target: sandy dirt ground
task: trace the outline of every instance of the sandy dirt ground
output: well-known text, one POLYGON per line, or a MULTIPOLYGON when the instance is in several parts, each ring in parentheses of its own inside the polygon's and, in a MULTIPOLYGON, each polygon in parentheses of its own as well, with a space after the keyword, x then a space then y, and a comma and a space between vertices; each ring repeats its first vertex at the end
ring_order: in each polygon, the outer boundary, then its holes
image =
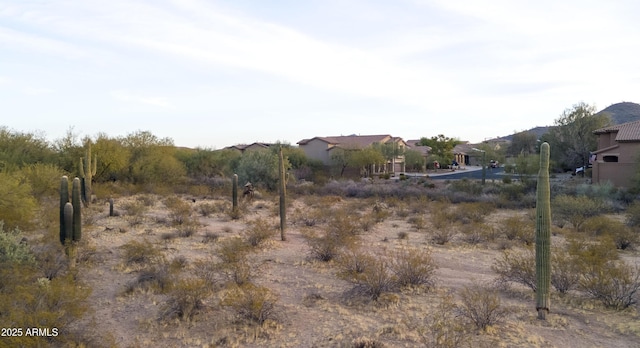
MULTIPOLYGON (((497 276, 491 267, 502 252, 496 243, 469 244, 457 238, 444 245, 436 245, 430 240, 431 228, 417 229, 391 207, 387 218, 361 234, 359 243, 363 249, 380 255, 404 248, 414 248, 431 252, 437 264, 436 285, 434 289, 414 288, 401 290, 378 301, 346 300, 345 293, 354 285, 338 276, 336 262, 323 262, 311 259, 305 234, 323 229, 322 223, 310 227, 300 222, 315 209, 344 209, 355 216, 371 210, 372 200, 338 199, 329 204, 329 200, 296 199, 288 208, 287 241, 280 241, 277 234, 248 255, 253 271, 252 283, 269 288, 277 297, 275 320, 268 320, 262 326, 238 319, 234 310, 220 305, 225 293, 221 287, 205 298, 204 309, 190 320, 162 319, 161 314, 170 294, 143 290, 125 294, 126 286, 136 279, 145 265, 132 266, 124 263, 122 246, 133 241, 144 242, 160 251, 167 261, 183 259, 184 268, 172 277, 192 277, 197 273, 198 261, 216 262, 219 242, 240 235, 252 220, 263 218, 277 225, 277 196, 246 202, 243 218, 234 221, 223 211, 205 217, 198 214, 198 204, 228 204, 228 198, 179 197, 192 205, 192 216, 200 225, 192 236, 167 238, 178 229, 172 225, 161 196, 151 196, 153 204, 134 225, 120 208, 137 199, 133 196, 116 198, 116 209, 123 214, 116 217, 107 217, 108 204, 94 204, 86 213, 91 221, 85 229, 84 261, 79 264, 79 279, 93 289, 89 299, 90 310, 82 321, 76 324, 75 330, 93 330, 95 341, 122 347, 350 347, 357 338, 372 339, 389 347, 407 347, 424 346, 424 327, 445 292, 456 295, 463 287, 491 282, 497 276), (218 240, 208 240, 214 233, 218 240)), ((547 321, 536 320, 534 293, 516 284, 507 290, 497 291, 502 305, 509 310, 501 322, 485 332, 469 331, 468 347, 640 347, 640 321, 637 307, 621 311, 608 310, 578 294, 571 294, 561 297, 555 292, 552 298, 552 310, 547 321)), ((498 210, 485 218, 488 224, 498 224, 507 216, 524 212, 498 210)), ((639 260, 638 252, 627 252, 628 260, 639 260)), ((422 214, 428 222, 431 212, 427 210, 408 215, 422 214)))

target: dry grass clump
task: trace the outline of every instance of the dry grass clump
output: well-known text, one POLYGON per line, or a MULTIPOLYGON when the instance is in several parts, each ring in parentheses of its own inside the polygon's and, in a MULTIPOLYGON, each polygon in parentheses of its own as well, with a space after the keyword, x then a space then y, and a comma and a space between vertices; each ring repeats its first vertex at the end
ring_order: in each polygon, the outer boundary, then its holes
POLYGON ((192 319, 197 314, 201 312, 206 308, 205 304, 205 300, 212 292, 210 287, 204 280, 196 278, 190 278, 188 279, 182 279, 172 284, 169 292, 167 301, 163 307, 160 314, 160 319, 165 320, 178 319, 188 321, 192 319))
POLYGON ((535 258, 534 251, 529 248, 522 251, 513 251, 507 250, 503 251, 501 257, 497 259, 492 266, 492 270, 498 274, 496 281, 499 285, 504 286, 511 282, 518 283, 526 286, 535 291, 536 289, 535 266, 535 258))
POLYGON ((251 277, 251 267, 247 258, 247 254, 249 253, 249 246, 245 241, 238 237, 223 239, 218 245, 217 251, 217 255, 221 260, 221 262, 212 264, 214 271, 219 273, 228 281, 240 285, 247 283, 251 277))
POLYGON ((437 305, 433 309, 424 319, 424 326, 420 327, 419 332, 422 339, 422 343, 429 347, 455 348, 464 346, 469 342, 469 337, 464 324, 458 317, 456 304, 454 298, 451 294, 444 294, 438 297, 437 305))
POLYGON ((383 293, 392 291, 397 288, 397 283, 395 278, 389 270, 387 258, 372 257, 368 265, 366 265, 362 272, 353 275, 349 280, 355 284, 353 288, 347 291, 345 295, 347 299, 359 297, 371 298, 374 301, 378 299, 383 293))
POLYGON ((171 283, 169 267, 166 263, 164 263, 141 270, 137 277, 126 285, 124 292, 126 294, 131 294, 137 291, 157 293, 164 293, 169 287, 171 283))
POLYGON ((368 338, 366 337, 360 337, 353 339, 351 343, 350 348, 384 348, 385 346, 383 343, 377 340, 368 338))
POLYGON ((161 251, 148 241, 145 239, 141 242, 133 240, 121 246, 123 250, 123 259, 125 265, 141 265, 143 266, 160 263, 164 261, 164 256, 161 251))
POLYGON ((466 225, 461 225, 461 231, 465 241, 470 244, 478 244, 495 240, 496 236, 494 229, 490 226, 484 223, 478 222, 473 222, 466 225))
POLYGON ((268 320, 277 321, 277 317, 276 304, 279 298, 271 290, 265 287, 256 285, 249 283, 243 285, 234 287, 226 293, 221 303, 224 306, 230 307, 235 310, 240 319, 244 319, 262 326, 268 320))
POLYGON ((432 258, 431 253, 428 249, 422 249, 404 248, 391 254, 390 264, 389 264, 391 272, 395 277, 396 283, 400 286, 425 286, 429 288, 433 287, 435 283, 434 274, 438 267, 434 259, 432 258))
POLYGON ((206 233, 205 231, 202 241, 202 243, 207 244, 212 242, 216 242, 220 238, 219 234, 215 233, 216 232, 207 231, 206 233))
POLYGON ((164 202, 165 206, 169 209, 169 217, 173 225, 181 225, 190 222, 190 218, 192 210, 191 204, 187 201, 176 196, 171 196, 166 198, 164 202))
POLYGON ((127 202, 122 205, 122 209, 124 210, 126 219, 132 227, 133 226, 139 225, 143 223, 145 215, 149 208, 142 201, 137 200, 133 201, 127 202))
POLYGON ((534 241, 535 234, 531 232, 535 227, 532 221, 524 218, 520 216, 510 216, 503 221, 498 225, 497 230, 505 237, 509 240, 515 240, 523 242, 526 245, 531 245, 534 241))
POLYGON ((277 232, 275 226, 270 224, 266 219, 260 218, 248 223, 248 227, 243 233, 244 238, 250 246, 256 247, 262 244, 266 241, 274 236, 277 232))
POLYGON ((483 202, 464 202, 456 205, 456 208, 453 210, 451 219, 465 224, 472 223, 477 223, 484 222, 488 215, 495 211, 495 206, 493 203, 483 202))
POLYGON ((463 288, 459 294, 461 303, 457 308, 459 314, 463 317, 467 319, 479 329, 486 330, 489 326, 493 326, 498 324, 504 320, 509 311, 501 305, 501 301, 495 289, 479 284, 473 284, 463 288))
POLYGON ((412 227, 416 229, 417 230, 421 230, 425 229, 427 225, 427 221, 423 215, 413 215, 415 216, 410 216, 407 220, 408 223, 412 225, 412 227))

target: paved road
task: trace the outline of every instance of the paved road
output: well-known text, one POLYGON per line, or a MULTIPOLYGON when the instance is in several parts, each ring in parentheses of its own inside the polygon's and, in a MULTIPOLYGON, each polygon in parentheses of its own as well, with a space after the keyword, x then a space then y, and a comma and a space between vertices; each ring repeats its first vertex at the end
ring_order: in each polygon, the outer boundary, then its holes
MULTIPOLYGON (((475 179, 482 180, 482 170, 467 171, 459 170, 461 171, 452 172, 451 174, 447 174, 432 176, 429 177, 434 180, 451 180, 467 178, 470 179, 475 179)), ((489 180, 495 179, 500 180, 504 177, 504 168, 486 168, 486 179, 489 180)))

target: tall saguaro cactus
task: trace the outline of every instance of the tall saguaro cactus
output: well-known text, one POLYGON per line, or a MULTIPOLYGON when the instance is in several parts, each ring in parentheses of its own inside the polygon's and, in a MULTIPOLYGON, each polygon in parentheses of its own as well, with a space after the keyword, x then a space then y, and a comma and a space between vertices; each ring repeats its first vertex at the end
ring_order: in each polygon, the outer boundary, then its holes
POLYGON ((75 268, 75 262, 77 254, 77 244, 81 239, 82 230, 81 219, 81 213, 82 209, 80 180, 77 176, 72 183, 72 187, 71 202, 69 202, 68 178, 64 175, 61 179, 60 192, 60 242, 65 248, 65 252, 69 258, 70 264, 70 268, 75 268))
POLYGON ((285 232, 286 226, 286 191, 285 170, 283 154, 282 147, 280 147, 279 152, 279 182, 280 199, 279 203, 280 207, 280 222, 281 240, 284 241, 286 240, 285 232))
POLYGON ((550 146, 546 142, 541 145, 540 158, 540 167, 537 180, 536 213, 536 291, 536 309, 538 313, 538 319, 545 320, 550 308, 550 280, 551 266, 550 247, 551 241, 550 226, 551 218, 550 197, 549 174, 549 168, 550 146))
POLYGON ((69 202, 69 191, 68 176, 62 176, 60 186, 60 235, 59 233, 60 243, 65 247, 65 242, 67 238, 71 238, 71 234, 67 235, 66 223, 65 216, 65 204, 69 202))
POLYGON ((90 203, 92 192, 92 181, 93 177, 97 172, 97 156, 92 156, 91 149, 91 142, 89 139, 86 143, 86 151, 84 159, 81 156, 79 163, 79 169, 82 187, 82 198, 86 205, 89 205, 90 203))

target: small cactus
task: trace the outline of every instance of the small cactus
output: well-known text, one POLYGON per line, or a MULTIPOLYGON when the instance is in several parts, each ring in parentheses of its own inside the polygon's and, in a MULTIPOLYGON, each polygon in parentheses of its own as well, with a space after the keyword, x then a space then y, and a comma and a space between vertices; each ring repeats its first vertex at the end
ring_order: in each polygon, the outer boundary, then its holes
POLYGON ((281 240, 284 241, 286 240, 285 232, 286 226, 286 191, 285 170, 283 154, 282 147, 280 147, 279 152, 279 185, 280 197, 279 204, 280 218, 280 222, 281 240))
POLYGON ((77 254, 77 244, 81 239, 82 231, 81 212, 82 208, 81 193, 81 183, 78 177, 74 178, 72 183, 71 202, 69 202, 69 192, 68 187, 69 185, 67 176, 61 177, 60 194, 60 234, 59 238, 62 245, 64 246, 66 254, 69 258, 71 270, 75 268, 75 261, 77 254))
POLYGON ((545 142, 540 146, 540 167, 537 182, 536 209, 536 245, 535 249, 536 263, 536 309, 538 313, 538 319, 545 320, 550 308, 550 298, 549 294, 550 286, 551 261, 550 252, 551 237, 550 230, 551 215, 550 202, 549 167, 550 148, 549 144, 545 142))
POLYGON ((109 216, 112 217, 114 216, 114 202, 113 198, 109 198, 109 216))

